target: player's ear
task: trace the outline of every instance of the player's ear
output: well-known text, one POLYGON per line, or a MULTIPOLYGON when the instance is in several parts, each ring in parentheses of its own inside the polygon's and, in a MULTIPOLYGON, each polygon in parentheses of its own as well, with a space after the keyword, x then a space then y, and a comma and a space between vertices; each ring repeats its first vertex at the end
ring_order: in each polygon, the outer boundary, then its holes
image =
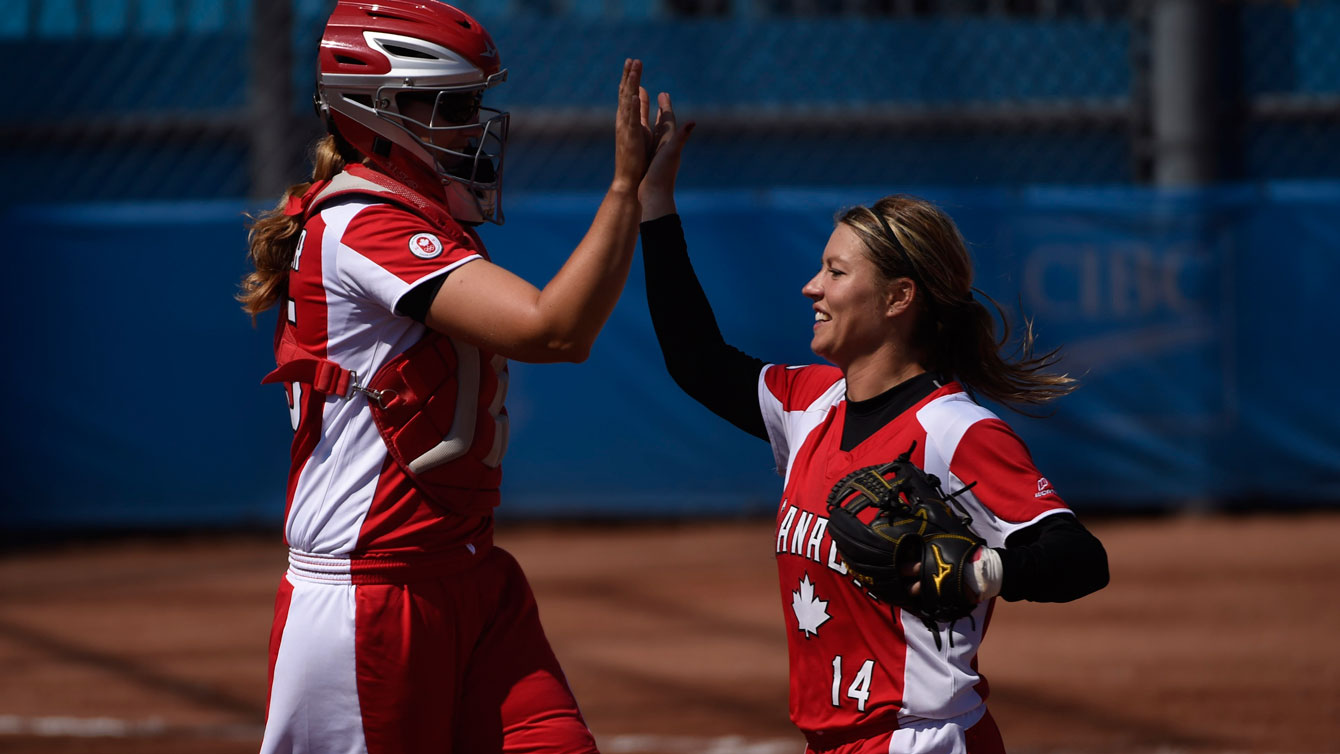
POLYGON ((915 283, 910 277, 899 277, 891 280, 886 284, 886 314, 889 318, 900 316, 911 309, 916 299, 920 295, 915 283))

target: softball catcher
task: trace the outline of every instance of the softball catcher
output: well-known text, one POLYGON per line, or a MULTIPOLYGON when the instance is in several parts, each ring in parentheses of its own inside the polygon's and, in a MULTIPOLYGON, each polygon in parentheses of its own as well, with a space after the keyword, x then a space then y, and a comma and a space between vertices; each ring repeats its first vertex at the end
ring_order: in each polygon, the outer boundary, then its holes
POLYGON ((315 103, 330 132, 316 147, 312 181, 294 186, 250 227, 250 257, 255 267, 238 297, 251 315, 277 307, 276 368, 265 380, 285 387, 294 434, 285 521, 290 567, 280 583, 270 644, 270 687, 262 752, 593 752, 597 749, 539 622, 531 589, 513 557, 493 545, 493 519, 509 435, 507 411, 508 361, 582 361, 612 310, 629 271, 639 221, 638 185, 654 152, 638 60, 624 63, 616 107, 614 177, 587 235, 549 285, 539 289, 491 262, 476 226, 503 223, 502 188, 510 114, 487 107, 487 97, 509 76, 492 38, 478 20, 435 0, 339 0, 321 39, 315 103))

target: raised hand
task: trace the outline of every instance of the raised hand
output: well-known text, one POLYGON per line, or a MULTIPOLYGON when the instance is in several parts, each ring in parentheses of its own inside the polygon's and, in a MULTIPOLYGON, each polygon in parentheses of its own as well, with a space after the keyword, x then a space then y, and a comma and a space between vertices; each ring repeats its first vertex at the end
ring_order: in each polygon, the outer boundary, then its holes
POLYGON ((645 221, 676 212, 673 193, 684 145, 695 125, 692 121, 679 128, 669 93, 661 92, 657 99, 658 109, 655 126, 650 133, 654 151, 645 175, 639 188, 639 198, 642 205, 642 219, 645 221))
POLYGON ((633 192, 640 183, 647 169, 651 153, 651 135, 647 125, 648 104, 640 84, 642 61, 628 58, 624 64, 623 72, 619 90, 615 134, 616 143, 614 189, 633 192))

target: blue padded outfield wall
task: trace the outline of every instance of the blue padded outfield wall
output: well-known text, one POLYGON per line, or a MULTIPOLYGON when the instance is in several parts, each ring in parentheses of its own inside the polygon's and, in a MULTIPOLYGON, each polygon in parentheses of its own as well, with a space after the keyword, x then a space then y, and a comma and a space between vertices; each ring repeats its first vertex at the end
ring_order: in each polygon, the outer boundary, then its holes
MULTIPOLYGON (((1085 383, 1043 420, 1004 414, 1030 444, 1039 467, 1077 508, 1143 508, 1253 501, 1282 506, 1340 501, 1340 405, 1334 396, 1340 314, 1333 297, 1340 278, 1340 183, 1281 183, 1172 194, 1143 189, 926 191, 958 220, 976 258, 979 285, 1017 316, 1019 306, 1034 315, 1042 347, 1064 345, 1067 367, 1085 383)), ((275 523, 281 518, 290 430, 282 390, 258 384, 270 365, 270 316, 253 328, 231 299, 245 266, 241 202, 15 206, 0 211, 13 275, 5 298, 6 527, 14 531, 50 527, 150 527, 275 523)), ((767 446, 720 421, 681 394, 664 372, 645 307, 640 264, 588 363, 580 365, 515 366, 508 402, 514 435, 506 464, 505 511, 512 516, 748 514, 771 511, 780 488, 767 446)), ((685 194, 680 200, 693 258, 729 341, 760 358, 791 363, 807 362, 812 311, 799 289, 816 268, 837 207, 880 197, 885 188, 824 192, 776 191, 685 194)), ((506 228, 483 230, 496 259, 541 285, 583 235, 599 196, 512 196, 506 228)))

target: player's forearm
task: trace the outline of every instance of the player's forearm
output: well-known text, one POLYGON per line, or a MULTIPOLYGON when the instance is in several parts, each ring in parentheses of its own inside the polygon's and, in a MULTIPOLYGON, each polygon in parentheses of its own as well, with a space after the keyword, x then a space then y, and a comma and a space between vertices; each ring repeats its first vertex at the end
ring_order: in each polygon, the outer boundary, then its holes
POLYGON ((582 361, 588 355, 599 333, 611 314, 627 279, 636 242, 640 210, 635 187, 623 187, 616 182, 606 194, 586 235, 560 270, 541 292, 538 304, 549 324, 547 335, 548 348, 563 360, 582 361))
POLYGON ((688 258, 679 216, 671 214, 643 223, 642 234, 647 301, 654 329, 669 373, 679 387, 702 405, 746 432, 766 441, 767 436, 757 398, 757 380, 765 363, 730 346, 722 336, 709 303, 688 258))

